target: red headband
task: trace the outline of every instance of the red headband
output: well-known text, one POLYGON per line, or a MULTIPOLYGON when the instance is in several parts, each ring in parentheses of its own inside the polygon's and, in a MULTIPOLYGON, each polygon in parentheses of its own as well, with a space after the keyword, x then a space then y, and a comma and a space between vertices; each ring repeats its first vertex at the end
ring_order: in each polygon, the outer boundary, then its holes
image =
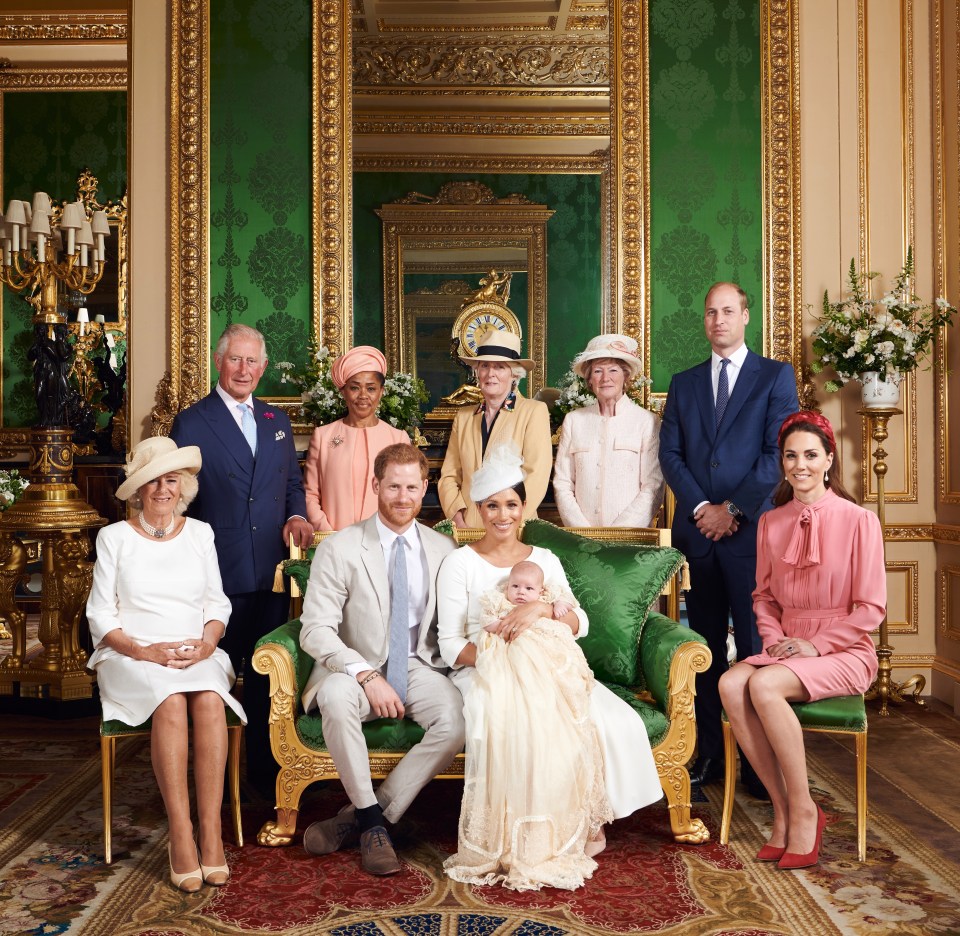
POLYGON ((785 438, 789 431, 796 425, 802 423, 812 424, 821 430, 829 441, 832 453, 836 453, 836 444, 832 426, 828 419, 818 412, 812 411, 800 411, 787 417, 782 424, 778 433, 778 446, 782 446, 785 438))

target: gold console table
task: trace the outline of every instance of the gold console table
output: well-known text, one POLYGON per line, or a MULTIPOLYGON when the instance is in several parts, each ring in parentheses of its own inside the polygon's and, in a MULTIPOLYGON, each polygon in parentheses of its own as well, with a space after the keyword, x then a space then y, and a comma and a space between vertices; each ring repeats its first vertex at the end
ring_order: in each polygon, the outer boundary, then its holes
POLYGON ((0 516, 0 613, 12 635, 12 652, 0 662, 0 695, 12 695, 18 683, 21 695, 66 700, 91 698, 94 676, 86 670, 87 654, 79 645, 79 628, 92 580, 93 563, 87 559, 90 549, 88 532, 108 522, 83 500, 72 480, 73 464, 72 430, 63 428, 33 429, 31 439, 30 485, 18 501, 0 516), (27 615, 16 603, 15 590, 27 577, 28 547, 23 540, 31 540, 30 549, 39 550, 43 579, 38 637, 44 649, 35 658, 27 659, 27 615))

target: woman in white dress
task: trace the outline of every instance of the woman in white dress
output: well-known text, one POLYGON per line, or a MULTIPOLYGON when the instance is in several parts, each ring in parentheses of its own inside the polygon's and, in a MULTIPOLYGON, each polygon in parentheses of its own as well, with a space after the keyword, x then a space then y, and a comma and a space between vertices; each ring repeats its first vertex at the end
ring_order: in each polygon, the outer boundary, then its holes
POLYGON ((232 608, 222 589, 212 530, 208 524, 181 516, 197 492, 201 455, 198 446, 179 448, 169 438, 155 437, 141 441, 127 457, 126 478, 116 494, 139 511, 134 518, 107 526, 99 532, 92 588, 86 609, 95 650, 87 666, 97 673, 104 720, 118 720, 135 727, 152 718, 151 759, 169 821, 170 880, 175 887, 191 894, 204 885, 222 886, 229 878, 221 835, 221 807, 227 748, 225 703, 246 723, 242 708, 229 692, 235 676, 228 656, 216 646, 223 634, 232 608), (192 724, 194 749, 204 753, 193 761, 200 838, 194 839, 187 778, 189 725, 192 724))
MULTIPOLYGON (((525 495, 520 454, 504 446, 490 453, 471 481, 486 534, 476 543, 459 548, 445 559, 437 579, 439 648, 464 699, 468 750, 464 808, 460 818, 459 852, 444 864, 449 875, 469 883, 502 883, 510 888, 578 887, 596 866, 591 856, 602 850, 605 842, 602 827, 590 842, 582 836, 556 836, 553 854, 540 861, 538 868, 513 860, 536 831, 529 823, 514 822, 507 828, 508 816, 483 814, 489 805, 484 776, 475 775, 484 765, 474 763, 469 753, 488 727, 482 706, 471 694, 475 678, 483 689, 479 700, 495 686, 478 663, 478 646, 484 633, 481 622, 483 594, 505 582, 513 564, 526 559, 542 567, 546 588, 569 595, 569 585, 559 560, 548 550, 523 544, 519 539, 525 495)), ((565 760, 572 760, 581 752, 564 750, 544 723, 559 715, 551 709, 561 668, 544 664, 538 672, 532 661, 530 675, 516 696, 531 718, 513 719, 503 736, 513 752, 539 752, 523 758, 528 768, 509 770, 504 798, 526 803, 536 802, 538 812, 558 830, 564 823, 563 811, 570 798, 565 760)), ((602 684, 593 682, 589 696, 589 714, 598 736, 606 795, 613 818, 621 818, 661 798, 662 792, 645 727, 638 714, 602 684)), ((501 619, 497 634, 509 645, 543 617, 554 618, 553 607, 538 600, 516 607, 501 619)), ((558 619, 578 638, 585 636, 589 622, 582 608, 575 608, 558 619)))

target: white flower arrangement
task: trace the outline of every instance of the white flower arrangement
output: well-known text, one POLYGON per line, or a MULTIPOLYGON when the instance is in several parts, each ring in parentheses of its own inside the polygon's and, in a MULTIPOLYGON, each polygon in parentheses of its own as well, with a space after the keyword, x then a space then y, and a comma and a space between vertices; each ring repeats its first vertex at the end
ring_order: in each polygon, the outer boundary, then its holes
POLYGON ((915 370, 928 353, 940 327, 952 324, 956 310, 946 299, 938 298, 932 304, 924 303, 911 292, 914 267, 912 248, 908 248, 906 262, 895 280, 893 288, 878 301, 869 297, 869 284, 879 273, 859 274, 852 259, 848 275, 849 296, 832 303, 825 291, 818 324, 812 333, 814 358, 810 368, 817 374, 829 367, 837 374, 837 379, 825 381, 824 390, 835 393, 846 382, 866 372, 878 372, 897 382, 901 374, 915 370))
MULTIPOLYGON (((330 376, 330 370, 334 359, 328 348, 311 343, 307 366, 300 372, 291 362, 279 362, 274 366, 281 372, 280 383, 293 385, 300 391, 302 415, 314 425, 325 425, 343 417, 348 413, 343 397, 330 376)), ((421 422, 421 405, 429 399, 423 380, 402 372, 394 372, 386 377, 378 415, 393 426, 411 433, 421 422)))
POLYGON ((16 502, 28 486, 30 482, 20 476, 17 469, 4 470, 0 468, 0 511, 4 511, 16 502))

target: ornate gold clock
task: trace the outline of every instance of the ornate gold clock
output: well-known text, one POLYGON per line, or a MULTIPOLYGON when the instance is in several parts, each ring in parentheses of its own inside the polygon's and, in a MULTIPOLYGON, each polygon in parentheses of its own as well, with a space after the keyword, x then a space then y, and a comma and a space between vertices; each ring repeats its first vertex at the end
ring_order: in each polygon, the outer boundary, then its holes
POLYGON ((522 337, 520 322, 506 304, 509 298, 511 272, 505 272, 497 275, 495 271, 490 271, 489 275, 481 279, 481 289, 465 301, 452 329, 452 337, 455 343, 455 349, 470 355, 475 354, 478 341, 490 330, 500 330, 522 337))

